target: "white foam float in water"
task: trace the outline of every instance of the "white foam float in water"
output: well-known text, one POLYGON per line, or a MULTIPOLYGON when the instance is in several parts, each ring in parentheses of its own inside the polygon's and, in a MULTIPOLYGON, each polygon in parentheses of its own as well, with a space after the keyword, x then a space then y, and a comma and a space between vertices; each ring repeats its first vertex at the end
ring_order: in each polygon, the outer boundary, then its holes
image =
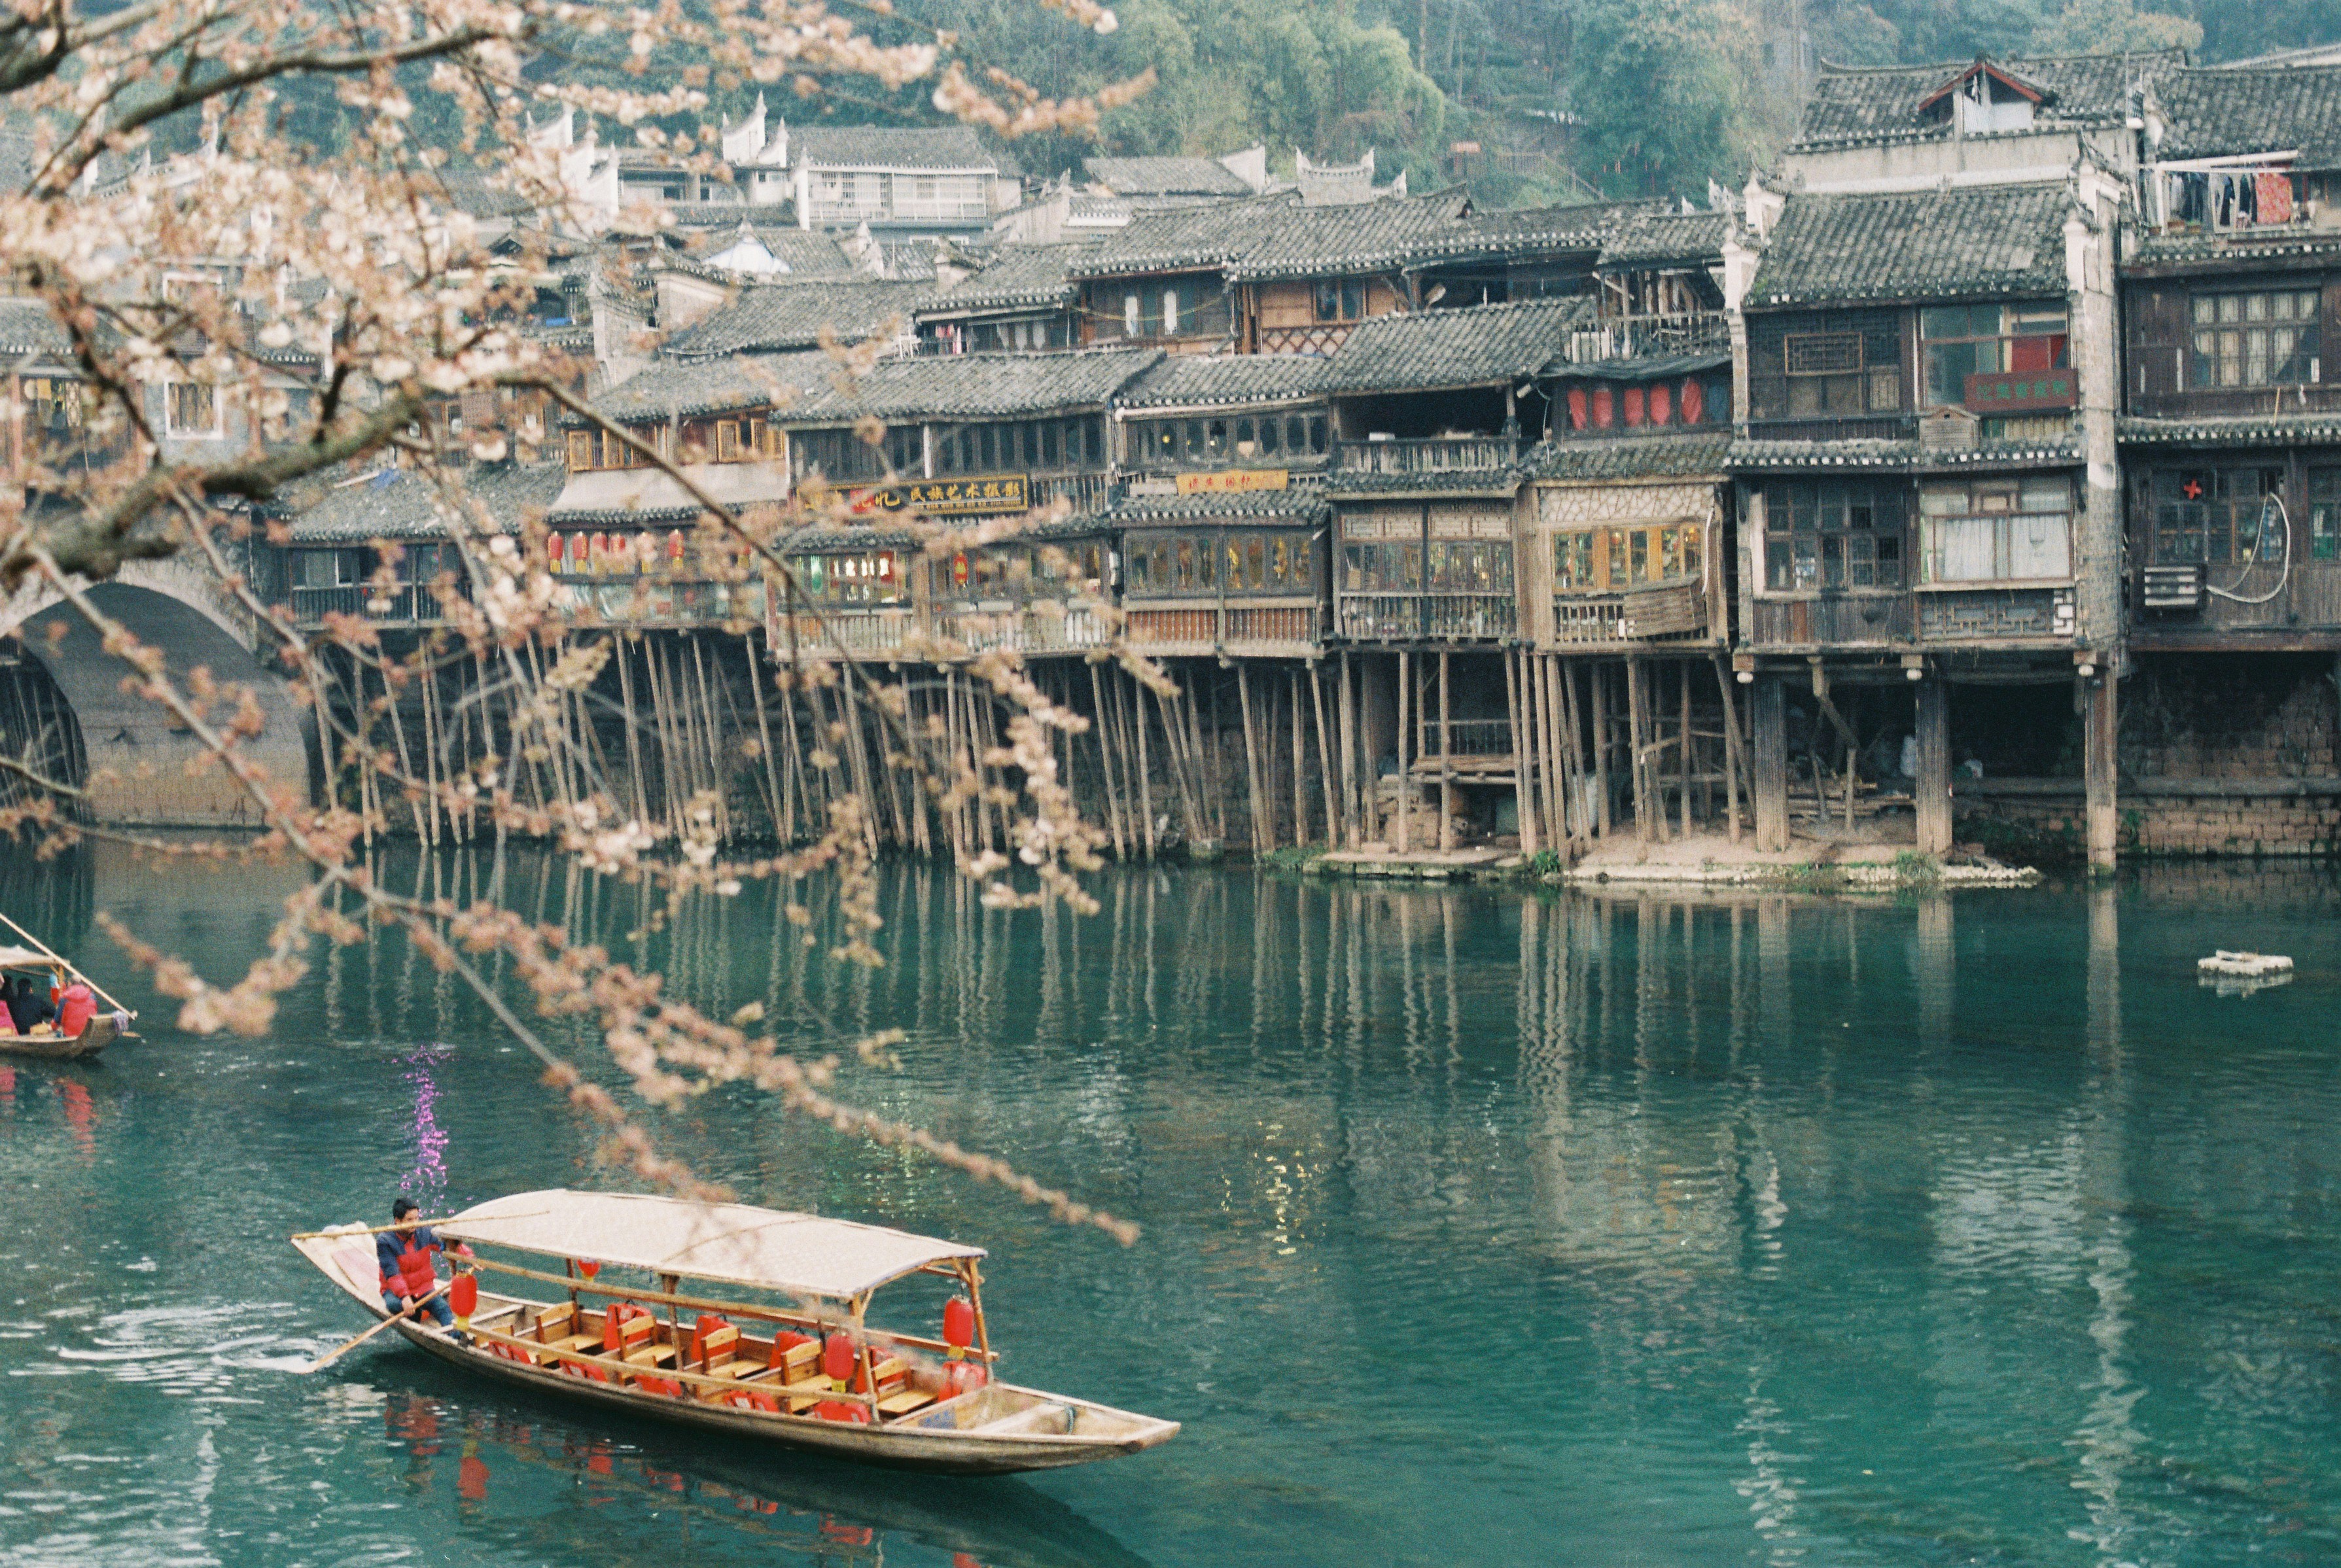
POLYGON ((2291 974, 2295 963, 2290 957, 2240 951, 2217 950, 2213 956, 2198 960, 2198 973, 2241 978, 2265 979, 2279 974, 2291 974))

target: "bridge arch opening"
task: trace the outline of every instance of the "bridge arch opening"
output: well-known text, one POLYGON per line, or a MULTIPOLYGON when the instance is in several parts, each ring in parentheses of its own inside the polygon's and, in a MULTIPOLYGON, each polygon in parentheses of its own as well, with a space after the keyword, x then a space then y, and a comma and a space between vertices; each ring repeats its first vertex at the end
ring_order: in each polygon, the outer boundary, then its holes
MULTIPOLYGON (((15 659, 29 700, 23 736, 33 737, 44 720, 68 758, 82 820, 148 827, 261 827, 264 819, 257 803, 170 711, 136 692, 132 665, 105 649, 100 634, 70 605, 59 601, 24 614, 0 652, 15 659)), ((112 581, 85 590, 94 606, 163 654, 166 669, 181 680, 201 667, 220 683, 248 686, 266 720, 261 737, 246 745, 246 753, 305 800, 311 787, 310 723, 284 679, 254 655, 214 609, 160 589, 112 581)), ((0 729, 13 756, 22 745, 5 689, 0 689, 0 729)))

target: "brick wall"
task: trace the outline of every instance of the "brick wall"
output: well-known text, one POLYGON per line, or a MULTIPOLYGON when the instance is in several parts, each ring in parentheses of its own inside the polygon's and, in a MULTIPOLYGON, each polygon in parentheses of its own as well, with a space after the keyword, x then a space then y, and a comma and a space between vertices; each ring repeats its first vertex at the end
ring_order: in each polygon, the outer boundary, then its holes
MULTIPOLYGON (((2141 655, 2120 691, 2118 852, 2135 858, 2341 856, 2341 702, 2336 702, 2336 661, 2331 654, 2141 655)), ((2082 783, 2078 778, 1987 778, 1979 783, 1962 781, 1954 804, 1957 837, 2009 856, 2040 862, 2085 858, 2082 783)), ((1967 725, 1982 754, 2072 776, 2079 771, 2077 721, 2042 702, 2004 700, 1996 707, 1971 700, 1967 725)))
MULTIPOLYGON (((2341 785, 2327 780, 2310 793, 2256 795, 2188 790, 2181 779, 2135 781, 2119 798, 2118 852, 2127 857, 2301 857, 2341 854, 2341 785)), ((2082 795, 2077 779, 2056 794, 1967 793, 1954 799, 1957 838, 2034 859, 2080 858, 2085 848, 2082 795)))

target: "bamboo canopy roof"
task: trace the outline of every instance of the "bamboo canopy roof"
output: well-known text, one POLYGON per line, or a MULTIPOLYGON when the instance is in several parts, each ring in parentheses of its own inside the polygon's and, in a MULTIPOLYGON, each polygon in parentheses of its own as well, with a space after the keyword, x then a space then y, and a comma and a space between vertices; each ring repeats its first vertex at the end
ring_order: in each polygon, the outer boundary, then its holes
POLYGON ((512 1195, 473 1206, 434 1227, 448 1238, 809 1296, 848 1300, 934 1262, 983 1257, 983 1249, 878 1226, 734 1204, 710 1204, 662 1196, 548 1189, 512 1195))

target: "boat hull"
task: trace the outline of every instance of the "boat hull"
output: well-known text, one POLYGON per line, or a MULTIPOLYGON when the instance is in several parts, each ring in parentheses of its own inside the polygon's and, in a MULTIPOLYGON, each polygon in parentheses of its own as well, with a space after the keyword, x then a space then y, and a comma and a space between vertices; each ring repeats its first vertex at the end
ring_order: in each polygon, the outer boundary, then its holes
MULTIPOLYGON (((895 1468, 966 1475, 996 1475, 1071 1466, 1141 1452, 1176 1434, 1178 1423, 1160 1423, 1159 1429, 1120 1440, 1038 1434, 1012 1439, 896 1426, 872 1427, 801 1417, 763 1415, 686 1398, 648 1395, 541 1368, 533 1368, 455 1343, 433 1330, 402 1322, 393 1332, 443 1363, 479 1372, 505 1383, 622 1414, 741 1436, 782 1447, 895 1468)), ((1087 1403, 1003 1384, 1001 1389, 1080 1408, 1087 1403)))
POLYGON ((45 1059, 85 1059, 95 1057, 116 1039, 124 1037, 111 1017, 102 1015, 93 1017, 78 1037, 67 1037, 57 1036, 38 1037, 0 1032, 0 1055, 45 1059))
MULTIPOLYGON (((446 1365, 581 1405, 732 1435, 775 1446, 892 1468, 960 1475, 997 1475, 1078 1465, 1139 1453, 1174 1437, 1180 1425, 1061 1394, 1000 1383, 934 1404, 908 1419, 874 1426, 747 1410, 606 1384, 520 1362, 454 1341, 433 1325, 402 1319, 392 1331, 446 1365), (1062 1424, 1067 1430, 987 1431, 957 1424, 1004 1406, 1014 1409, 1001 1424, 1062 1424)), ((378 1322, 386 1317, 369 1276, 363 1290, 335 1260, 333 1240, 295 1243, 308 1259, 378 1322)), ((498 1306, 523 1299, 483 1295, 478 1321, 485 1325, 498 1306)), ((371 1241, 352 1271, 371 1275, 371 1241)))

